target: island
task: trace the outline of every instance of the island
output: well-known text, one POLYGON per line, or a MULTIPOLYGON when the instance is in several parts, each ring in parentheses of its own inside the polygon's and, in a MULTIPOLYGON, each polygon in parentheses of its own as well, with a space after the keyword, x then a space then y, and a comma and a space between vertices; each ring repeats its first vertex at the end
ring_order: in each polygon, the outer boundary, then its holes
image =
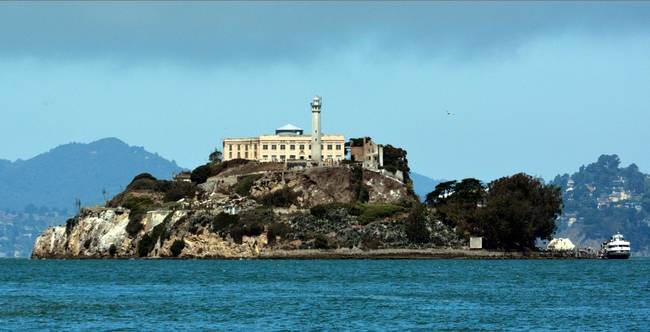
POLYGON ((377 144, 369 137, 354 138, 345 143, 343 135, 321 133, 321 97, 316 97, 311 101, 312 131, 307 136, 301 128, 289 124, 275 130, 275 134, 252 137, 223 139, 223 149, 210 154, 210 162, 191 171, 178 174, 171 180, 161 180, 147 173, 137 175, 124 190, 101 206, 80 208, 78 214, 64 225, 47 228, 35 241, 31 258, 402 258, 519 258, 576 257, 575 252, 552 253, 535 250, 536 239, 550 239, 555 231, 555 221, 561 212, 562 200, 559 188, 522 173, 499 179, 486 185, 475 179, 442 182, 423 201, 414 193, 406 151, 392 145, 377 144))

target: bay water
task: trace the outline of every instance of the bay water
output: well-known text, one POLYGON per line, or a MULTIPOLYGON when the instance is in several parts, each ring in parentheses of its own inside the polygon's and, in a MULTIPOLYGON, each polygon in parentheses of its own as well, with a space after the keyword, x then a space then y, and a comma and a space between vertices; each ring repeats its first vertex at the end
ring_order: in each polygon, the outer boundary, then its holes
POLYGON ((650 330, 650 259, 635 258, 628 260, 212 260, 52 260, 0 259, 0 330, 77 330, 94 331, 119 330, 394 330, 650 330))

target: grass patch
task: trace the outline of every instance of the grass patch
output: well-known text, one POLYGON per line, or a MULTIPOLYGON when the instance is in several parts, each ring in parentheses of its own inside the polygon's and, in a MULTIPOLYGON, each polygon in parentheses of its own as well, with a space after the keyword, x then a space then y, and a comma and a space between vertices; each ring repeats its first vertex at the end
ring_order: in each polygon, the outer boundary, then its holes
POLYGON ((405 212, 405 208, 399 205, 391 204, 375 203, 371 204, 365 203, 367 204, 357 204, 361 211, 359 218, 360 223, 364 225, 377 220, 393 216, 399 213, 405 212))

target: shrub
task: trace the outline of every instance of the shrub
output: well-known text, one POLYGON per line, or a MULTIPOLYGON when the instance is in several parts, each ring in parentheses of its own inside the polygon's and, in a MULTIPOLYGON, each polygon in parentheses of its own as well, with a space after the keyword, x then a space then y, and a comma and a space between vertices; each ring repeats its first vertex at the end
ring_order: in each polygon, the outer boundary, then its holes
POLYGON ((365 250, 374 250, 379 249, 382 243, 380 239, 379 239, 375 236, 371 234, 366 234, 361 240, 360 246, 365 250))
POLYGON ((247 224, 243 225, 242 229, 243 231, 243 235, 250 236, 257 236, 261 235, 264 231, 264 225, 258 222, 257 223, 247 224))
POLYGON ((183 239, 179 240, 175 240, 171 246, 170 249, 171 253, 173 257, 178 257, 181 253, 185 246, 185 243, 183 239))
POLYGON ((243 231, 241 227, 239 226, 234 226, 236 227, 232 227, 229 233, 234 242, 238 244, 242 244, 243 238, 243 231))
POLYGON ((234 192, 241 196, 249 196, 250 194, 250 190, 255 181, 256 181, 263 176, 260 174, 251 174, 253 175, 248 175, 238 178, 238 182, 234 188, 234 192))
POLYGON ((147 178, 142 178, 138 179, 134 179, 127 187, 127 190, 131 191, 138 190, 144 190, 157 191, 159 187, 158 182, 158 180, 154 178, 153 179, 147 178))
POLYGON ((215 216, 211 223, 211 231, 216 232, 227 233, 231 228, 239 223, 239 215, 232 215, 222 212, 215 216))
POLYGON ((274 223, 275 219, 275 215, 272 209, 267 207, 260 207, 250 210, 246 210, 239 213, 239 219, 241 223, 249 224, 257 222, 262 222, 266 224, 274 223))
POLYGON ((148 197, 138 197, 129 195, 123 204, 123 206, 130 210, 129 218, 129 222, 126 227, 126 230, 129 235, 134 236, 144 227, 141 222, 147 211, 153 208, 154 204, 152 199, 148 197))
POLYGON ((117 249, 115 245, 116 244, 111 244, 108 250, 110 256, 112 256, 112 257, 116 255, 117 249))
POLYGON ((318 234, 320 235, 317 235, 314 241, 314 247, 317 249, 328 249, 329 247, 328 241, 326 237, 324 235, 318 234))
POLYGON ((136 236, 143 228, 144 227, 141 222, 141 219, 137 219, 133 218, 130 217, 127 225, 125 229, 130 236, 136 236))
POLYGON ((70 218, 66 220, 66 231, 65 229, 66 235, 68 235, 72 232, 73 228, 77 225, 78 221, 78 219, 76 218, 70 218))
POLYGON ((267 236, 269 244, 275 243, 276 239, 276 237, 285 238, 286 238, 287 234, 291 233, 292 231, 291 227, 288 224, 284 223, 273 223, 268 226, 267 236))
POLYGON ((207 164, 198 167, 191 172, 190 178, 193 183, 202 184, 200 183, 205 183, 210 176, 211 176, 211 171, 210 166, 211 165, 207 164))
POLYGON ((406 235, 410 242, 418 244, 430 243, 430 233, 427 227, 426 221, 425 210, 424 206, 422 204, 418 204, 414 207, 413 207, 408 216, 406 222, 406 235))
POLYGON ((332 211, 336 210, 345 209, 348 214, 352 208, 352 204, 338 203, 330 203, 326 204, 317 205, 311 208, 310 209, 310 213, 314 216, 322 219, 326 218, 332 211))
POLYGON ((146 233, 138 243, 137 250, 139 257, 146 257, 153 249, 163 233, 165 231, 166 227, 165 223, 161 223, 153 228, 151 232, 147 234, 146 233))
POLYGON ((164 197, 164 201, 167 202, 173 201, 177 201, 183 198, 188 198, 193 197, 197 189, 196 184, 187 182, 182 182, 174 181, 169 183, 168 188, 166 188, 164 197))
POLYGON ((157 179, 149 173, 142 173, 137 175, 133 178, 132 183, 138 180, 146 179, 156 181, 157 179))
POLYGON ((284 207, 288 207, 295 203, 298 196, 291 188, 287 187, 283 187, 283 188, 267 194, 259 198, 258 202, 265 206, 284 207))
POLYGON ((205 183, 209 177, 215 176, 229 168, 240 165, 246 164, 250 162, 249 160, 241 159, 234 159, 229 161, 221 162, 216 162, 210 163, 200 166, 193 170, 190 177, 191 181, 198 184, 205 183))
POLYGON ((363 167, 359 164, 355 164, 351 166, 350 180, 350 184, 355 196, 355 200, 358 202, 364 203, 369 200, 369 194, 368 190, 366 186, 363 182, 363 167))

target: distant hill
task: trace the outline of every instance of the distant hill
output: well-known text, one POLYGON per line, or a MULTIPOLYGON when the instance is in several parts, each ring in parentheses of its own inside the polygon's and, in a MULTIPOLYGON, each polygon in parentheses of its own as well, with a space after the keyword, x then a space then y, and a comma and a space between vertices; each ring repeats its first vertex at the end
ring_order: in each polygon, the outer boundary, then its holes
POLYGON ((578 172, 556 176, 552 183, 562 188, 564 206, 563 213, 558 222, 558 237, 568 237, 574 242, 582 245, 599 248, 601 243, 616 232, 620 232, 630 240, 633 253, 639 255, 650 255, 650 176, 639 171, 638 167, 634 164, 621 168, 618 155, 601 155, 597 162, 581 167, 578 172))
POLYGON ((85 207, 103 203, 105 189, 107 199, 121 191, 138 173, 147 172, 161 179, 171 178, 172 173, 182 170, 176 163, 165 159, 140 147, 130 146, 116 138, 106 138, 88 144, 74 143, 62 145, 28 160, 11 162, 6 160, 0 160, 0 257, 29 257, 35 237, 48 226, 64 223, 67 218, 75 214, 74 203, 77 197, 85 207))
POLYGON ((65 144, 25 161, 20 160, 13 162, 0 159, 0 210, 22 211, 26 206, 73 210, 75 198, 80 199, 82 204, 87 206, 104 202, 103 189, 109 197, 121 191, 136 174, 148 172, 161 179, 170 178, 173 173, 182 170, 178 165, 140 147, 130 146, 116 138, 106 138, 88 144, 76 143, 65 144))
POLYGON ((434 190, 435 186, 444 180, 439 180, 433 179, 423 175, 411 171, 411 178, 413 182, 414 190, 421 200, 425 198, 427 194, 434 190))

